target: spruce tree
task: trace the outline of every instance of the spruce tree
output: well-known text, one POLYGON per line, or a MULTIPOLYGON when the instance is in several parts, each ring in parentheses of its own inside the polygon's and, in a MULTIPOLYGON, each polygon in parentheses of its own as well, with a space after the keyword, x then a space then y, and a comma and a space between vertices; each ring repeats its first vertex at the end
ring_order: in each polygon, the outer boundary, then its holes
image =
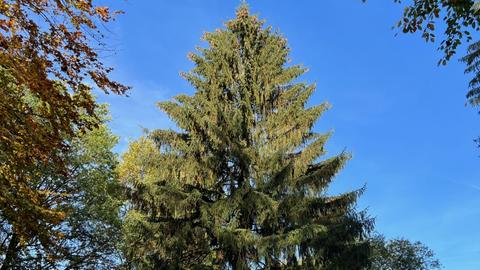
POLYGON ((328 186, 350 157, 346 152, 330 158, 321 158, 325 153, 324 146, 330 134, 320 134, 312 131, 312 126, 328 107, 326 103, 310 107, 305 106, 316 86, 295 82, 307 70, 299 65, 288 65, 289 49, 285 38, 264 25, 256 16, 250 15, 247 7, 243 4, 237 11, 236 18, 227 22, 225 29, 205 34, 204 38, 209 46, 189 55, 195 66, 191 71, 182 75, 197 89, 193 96, 179 94, 174 101, 160 102, 159 106, 176 124, 179 130, 156 130, 131 145, 123 157, 120 173, 123 182, 128 189, 130 204, 125 223, 125 254, 132 268, 139 269, 361 269, 368 264, 369 246, 365 239, 372 222, 361 212, 356 212, 354 206, 361 189, 336 196, 326 196, 328 186))

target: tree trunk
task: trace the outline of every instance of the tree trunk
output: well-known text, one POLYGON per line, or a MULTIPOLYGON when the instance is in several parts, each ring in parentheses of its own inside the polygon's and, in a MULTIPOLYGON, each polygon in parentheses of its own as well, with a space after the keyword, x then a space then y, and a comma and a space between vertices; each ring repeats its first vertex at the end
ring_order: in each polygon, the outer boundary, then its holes
POLYGON ((17 257, 18 248, 19 240, 17 233, 13 233, 9 243, 5 258, 1 267, 0 270, 3 270, 12 269, 15 264, 17 257))

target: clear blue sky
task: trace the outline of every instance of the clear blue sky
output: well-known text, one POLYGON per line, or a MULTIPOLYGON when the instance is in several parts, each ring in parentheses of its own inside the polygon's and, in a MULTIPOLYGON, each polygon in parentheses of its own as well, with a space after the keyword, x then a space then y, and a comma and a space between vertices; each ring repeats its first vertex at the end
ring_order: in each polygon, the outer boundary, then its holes
MULTIPOLYGON (((456 58, 446 67, 437 67, 436 63, 440 56, 434 45, 424 43, 418 35, 400 35, 396 37, 392 27, 401 14, 402 8, 388 0, 370 1, 363 5, 360 0, 287 1, 251 0, 249 4, 253 13, 257 13, 287 38, 292 49, 292 63, 302 63, 311 70, 302 78, 307 82, 316 82, 318 87, 310 104, 328 101, 334 106, 318 123, 315 129, 321 131, 335 130, 328 146, 330 156, 347 148, 354 157, 332 186, 331 193, 347 191, 367 184, 367 191, 360 200, 359 209, 368 208, 369 213, 376 218, 377 230, 389 237, 402 237, 423 242, 434 249, 446 269, 480 269, 480 149, 476 149, 473 139, 480 134, 480 116, 472 109, 464 106, 468 77, 463 74, 463 65, 456 58)), ((113 120, 110 128, 122 138, 117 150, 123 152, 129 142, 142 134, 142 128, 154 129, 172 127, 171 122, 155 106, 156 101, 169 99, 179 93, 193 93, 193 89, 178 74, 193 67, 185 56, 198 45, 202 45, 200 38, 204 32, 223 27, 223 23, 234 16, 234 12, 240 1, 203 0, 151 1, 120 1, 119 6, 125 12, 111 28, 111 40, 118 53, 104 59, 116 68, 114 74, 116 78, 133 87, 130 98, 100 95, 100 101, 110 103, 113 120)))

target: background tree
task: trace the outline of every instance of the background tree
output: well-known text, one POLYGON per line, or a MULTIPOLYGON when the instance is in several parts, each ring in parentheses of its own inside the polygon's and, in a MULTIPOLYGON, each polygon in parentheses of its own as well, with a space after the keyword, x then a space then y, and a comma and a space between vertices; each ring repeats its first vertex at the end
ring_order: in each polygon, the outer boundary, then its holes
POLYGON ((441 269, 441 264, 435 257, 434 252, 426 246, 420 242, 412 242, 403 238, 387 240, 382 235, 377 235, 371 239, 372 247, 372 266, 368 269, 375 270, 428 270, 441 269))
POLYGON ((312 131, 312 126, 329 105, 325 104, 306 108, 305 104, 316 86, 294 81, 307 70, 299 65, 287 65, 289 51, 285 39, 267 27, 255 16, 250 16, 246 5, 238 9, 236 18, 226 23, 226 29, 205 34, 204 38, 209 44, 209 48, 199 48, 199 53, 189 55, 196 67, 183 76, 197 89, 193 96, 179 95, 174 102, 162 102, 158 104, 177 125, 179 130, 156 130, 140 141, 131 144, 120 167, 120 177, 129 190, 130 208, 125 221, 126 240, 124 253, 134 269, 144 269, 361 269, 368 264, 369 246, 366 236, 372 222, 362 213, 355 212, 354 205, 362 189, 335 196, 326 196, 328 185, 350 157, 345 153, 326 159, 320 159, 325 153, 324 146, 330 134, 320 134, 312 131))
POLYGON ((108 78, 111 68, 105 67, 99 59, 98 51, 105 48, 103 36, 98 26, 111 21, 113 13, 106 7, 95 6, 91 0, 67 1, 61 0, 0 0, 0 65, 1 69, 0 120, 0 210, 8 224, 15 224, 17 235, 23 240, 38 236, 46 243, 51 233, 44 231, 45 227, 38 224, 58 222, 64 218, 64 213, 44 208, 40 205, 47 195, 31 188, 36 178, 34 174, 37 167, 47 166, 65 175, 68 171, 63 152, 69 150, 64 137, 81 133, 75 131, 94 128, 99 119, 95 115, 95 102, 90 93, 90 89, 81 83, 89 79, 99 88, 107 92, 124 93, 128 88, 108 78), (37 108, 32 108, 24 101, 31 96, 39 100, 37 108), (57 81, 64 83, 64 90, 58 92, 57 81))
MULTIPOLYGON (((117 156, 111 151, 117 141, 105 125, 101 125, 94 129, 71 137, 65 137, 65 143, 70 146, 68 152, 61 152, 61 158, 67 161, 66 167, 68 171, 64 174, 57 171, 55 167, 43 164, 30 169, 32 180, 22 188, 28 191, 23 200, 31 193, 43 195, 36 202, 35 206, 56 215, 68 214, 60 219, 42 219, 31 214, 18 219, 26 224, 11 223, 11 219, 4 211, 0 211, 0 269, 111 269, 120 263, 120 258, 117 247, 120 241, 121 223, 119 216, 119 211, 122 204, 122 190, 116 175, 117 156), (51 233, 54 235, 46 235, 42 233, 28 239, 22 238, 18 231, 24 227, 51 233)), ((26 102, 33 108, 42 107, 41 101, 37 98, 31 96, 26 102)), ((106 113, 105 106, 97 109, 96 114, 105 119, 106 113)))

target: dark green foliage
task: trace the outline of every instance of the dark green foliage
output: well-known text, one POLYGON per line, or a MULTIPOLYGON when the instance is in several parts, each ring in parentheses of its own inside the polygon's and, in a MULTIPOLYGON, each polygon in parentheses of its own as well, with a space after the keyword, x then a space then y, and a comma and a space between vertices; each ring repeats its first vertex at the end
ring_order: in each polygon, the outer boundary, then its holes
POLYGON ((246 5, 238 9, 236 18, 226 23, 226 28, 204 35, 210 47, 198 49, 199 53, 189 55, 196 66, 183 76, 197 89, 193 96, 181 95, 171 102, 162 102, 158 105, 177 125, 180 131, 156 130, 147 137, 131 144, 120 168, 120 177, 129 191, 130 208, 125 221, 125 253, 132 269, 360 269, 368 265, 369 245, 366 236, 373 222, 353 209, 362 189, 335 196, 326 196, 328 186, 350 157, 345 153, 326 159, 319 159, 325 154, 324 145, 330 134, 317 134, 310 129, 327 108, 327 104, 305 107, 316 86, 296 82, 297 78, 306 71, 304 67, 287 65, 289 51, 285 38, 263 26, 263 22, 250 14, 246 5))
POLYGON ((382 236, 376 236, 371 240, 373 249, 371 270, 428 270, 441 269, 441 263, 436 259, 432 250, 420 242, 412 242, 408 240, 400 238, 400 239, 387 240, 382 236))
POLYGON ((439 50, 443 51, 444 55, 440 60, 439 64, 445 65, 456 53, 459 46, 463 43, 469 44, 467 54, 460 60, 468 65, 464 72, 474 75, 469 84, 469 90, 466 96, 468 101, 472 106, 477 107, 480 103, 480 71, 479 66, 480 60, 480 41, 472 42, 473 37, 480 29, 480 2, 472 0, 414 0, 408 1, 394 0, 395 3, 407 2, 402 18, 397 25, 404 33, 411 33, 420 32, 423 38, 428 42, 433 42, 440 38, 440 43, 439 50), (443 30, 443 35, 439 38, 436 33, 438 28, 443 30))
MULTIPOLYGON (((466 56, 461 59, 462 62, 466 63, 467 67, 465 73, 473 74, 473 78, 470 81, 469 86, 469 90, 466 96, 468 101, 472 106, 477 107, 480 105, 480 41, 478 41, 473 43, 468 47, 468 51, 466 56)), ((475 141, 480 148, 480 138, 477 138, 475 141)))
POLYGON ((469 84, 470 89, 467 94, 468 101, 471 105, 477 107, 480 103, 480 42, 475 42, 468 47, 468 51, 466 56, 460 60, 467 64, 467 67, 465 71, 467 73, 473 74, 473 78, 469 84))
MULTIPOLYGON (((410 33, 421 32, 424 39, 432 42, 436 40, 436 30, 439 19, 445 23, 440 27, 444 29, 444 33, 440 43, 439 50, 444 51, 444 57, 440 60, 439 64, 446 64, 456 52, 458 47, 465 41, 470 44, 472 37, 472 33, 480 31, 480 5, 478 1, 470 0, 451 1, 439 0, 415 0, 404 9, 403 18, 399 21, 397 26, 405 33, 410 33)), ((460 60, 468 65, 464 73, 470 73, 474 76, 469 85, 470 89, 467 94, 468 102, 473 106, 477 106, 480 102, 480 74, 479 70, 480 42, 476 41, 469 45, 467 55, 460 60)), ((398 0, 394 2, 403 2, 398 0)))
POLYGON ((421 32, 423 38, 427 41, 435 41, 436 37, 435 33, 438 20, 444 21, 444 35, 441 40, 439 49, 444 52, 444 57, 440 61, 441 64, 446 64, 449 59, 455 54, 458 47, 464 39, 469 43, 472 38, 471 30, 476 31, 480 30, 480 17, 478 11, 478 4, 473 0, 460 0, 456 1, 444 0, 416 0, 408 1, 394 0, 394 2, 409 2, 405 8, 402 19, 399 21, 397 26, 405 33, 410 33, 421 32))

